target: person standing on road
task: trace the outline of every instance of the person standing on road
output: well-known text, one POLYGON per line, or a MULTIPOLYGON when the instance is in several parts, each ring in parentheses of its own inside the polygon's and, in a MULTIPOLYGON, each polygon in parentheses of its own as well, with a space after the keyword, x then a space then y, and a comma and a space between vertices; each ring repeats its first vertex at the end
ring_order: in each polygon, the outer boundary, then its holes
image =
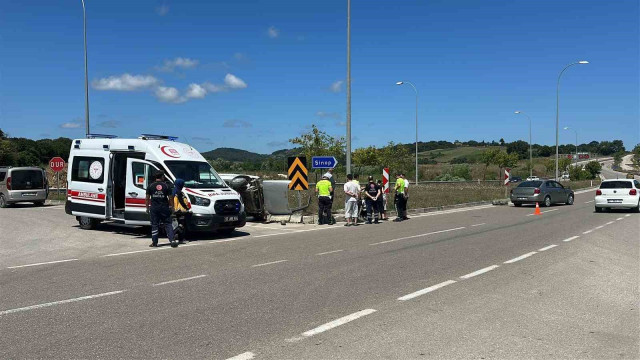
POLYGON ((409 181, 404 173, 403 172, 402 177, 404 181, 404 191, 403 208, 404 214, 403 220, 408 220, 407 213, 407 205, 409 197, 409 181))
POLYGON ((378 198, 381 197, 381 191, 379 186, 374 182, 373 176, 369 176, 368 183, 365 187, 366 204, 367 220, 367 224, 372 224, 372 212, 373 214, 374 223, 378 224, 379 220, 378 198))
POLYGON ((188 199, 182 191, 184 184, 184 180, 177 178, 174 185, 173 195, 174 203, 173 201, 174 215, 177 224, 174 227, 174 232, 175 236, 178 240, 179 244, 183 244, 186 236, 187 224, 191 216, 191 205, 188 199))
MULTIPOLYGON (((330 195, 333 202, 334 198, 334 192, 336 188, 336 182, 335 178, 333 174, 334 169, 330 168, 332 169, 327 169, 327 172, 322 176, 326 176, 329 181, 330 181, 332 189, 330 195)), ((335 225, 335 219, 331 213, 331 223, 335 225)))
POLYGON ((318 207, 319 211, 318 216, 318 224, 321 225, 326 224, 333 225, 331 212, 332 204, 332 198, 331 194, 333 191, 333 187, 325 174, 322 178, 316 185, 316 189, 315 191, 318 196, 318 207))
POLYGON ((377 184, 381 191, 381 195, 378 198, 377 202, 378 210, 380 214, 380 219, 383 220, 387 220, 386 217, 387 199, 387 195, 384 191, 381 180, 377 180, 377 184))
POLYGON ((403 207, 404 199, 404 180, 398 172, 395 176, 396 177, 395 190, 395 195, 394 202, 396 210, 397 216, 394 222, 398 222, 403 221, 404 215, 403 207))
POLYGON ((358 185, 353 181, 353 175, 348 173, 347 178, 347 182, 345 183, 343 188, 345 193, 345 214, 346 222, 345 226, 350 226, 352 225, 357 226, 357 215, 358 217, 357 208, 358 194, 360 190, 358 185))
POLYGON ((158 171, 154 176, 154 182, 150 184, 146 191, 146 212, 150 215, 152 230, 152 243, 150 247, 158 247, 159 223, 164 224, 167 236, 173 248, 179 244, 175 241, 171 217, 173 201, 169 188, 165 181, 165 177, 164 172, 158 171))

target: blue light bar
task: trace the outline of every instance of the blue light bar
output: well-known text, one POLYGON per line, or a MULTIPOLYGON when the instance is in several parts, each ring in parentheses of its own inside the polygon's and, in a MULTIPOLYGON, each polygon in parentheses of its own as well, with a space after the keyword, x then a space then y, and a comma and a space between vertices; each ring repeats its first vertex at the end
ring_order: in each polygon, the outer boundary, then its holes
POLYGON ((145 140, 166 140, 175 141, 179 138, 176 136, 161 135, 151 134, 141 134, 141 138, 145 140))
POLYGON ((100 134, 87 134, 86 138, 87 137, 89 139, 103 138, 110 139, 117 138, 117 136, 116 135, 100 134))

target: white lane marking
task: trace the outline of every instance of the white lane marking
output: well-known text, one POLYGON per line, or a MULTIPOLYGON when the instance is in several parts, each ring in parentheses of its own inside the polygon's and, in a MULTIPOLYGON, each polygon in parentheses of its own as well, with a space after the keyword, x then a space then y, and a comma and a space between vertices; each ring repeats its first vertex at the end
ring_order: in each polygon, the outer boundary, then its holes
POLYGON ((603 228, 605 226, 603 225, 599 226, 598 226, 594 228, 594 230, 598 230, 603 228))
POLYGON ((586 201, 585 204, 591 203, 595 201, 596 200, 589 200, 591 201, 586 201))
POLYGON ((1 311, 0 312, 0 316, 18 312, 20 312, 42 308, 47 307, 63 304, 98 298, 122 293, 126 290, 122 290, 120 291, 116 291, 105 293, 99 294, 80 297, 77 298, 58 301, 41 304, 35 305, 19 308, 1 311))
POLYGON ((609 221, 611 222, 608 222, 604 225, 610 225, 614 223, 614 221, 609 221))
MULTIPOLYGON (((549 209, 551 210, 541 211, 541 215, 542 214, 550 212, 557 211, 560 209, 549 209)), ((527 214, 529 215, 525 215, 528 216, 532 216, 536 214, 527 214)))
POLYGON ((486 225, 486 223, 479 223, 481 224, 477 224, 471 225, 471 227, 475 227, 479 226, 486 225))
POLYGON ((200 275, 196 276, 185 278, 167 281, 151 285, 153 286, 159 286, 169 284, 186 281, 201 278, 208 276, 206 275, 200 275))
POLYGON ((404 301, 412 299, 425 294, 441 288, 448 285, 455 283, 457 282, 453 280, 450 280, 443 282, 426 288, 407 295, 401 297, 396 300, 404 301))
POLYGON ((157 247, 159 248, 155 248, 144 250, 132 251, 128 252, 118 253, 104 255, 101 257, 109 257, 125 255, 137 253, 147 252, 152 251, 165 250, 171 247, 157 247))
POLYGON ((457 227, 459 228, 455 228, 437 231, 422 234, 394 239, 370 244, 368 245, 378 245, 397 241, 415 238, 420 237, 422 237, 435 234, 443 233, 465 229, 465 227, 457 227))
POLYGON ((588 230, 582 233, 584 234, 588 234, 594 231, 592 230, 588 230))
POLYGON ((259 267, 274 264, 285 262, 289 261, 287 260, 280 260, 276 261, 265 263, 253 265, 250 267, 259 267))
POLYGON ((543 252, 541 251, 545 251, 558 246, 559 245, 553 244, 548 246, 547 246, 540 249, 537 251, 543 252))
POLYGON ((497 265, 494 265, 487 267, 468 274, 459 277, 462 279, 468 279, 482 274, 497 268, 500 267, 497 265))
POLYGON ((253 238, 258 238, 274 236, 281 235, 293 234, 297 233, 313 231, 326 230, 335 229, 339 229, 340 227, 333 226, 329 226, 329 227, 318 228, 299 230, 293 230, 288 232, 259 235, 253 236, 253 238))
POLYGON ((255 354, 251 352, 246 352, 244 353, 243 353, 227 359, 228 360, 249 360, 254 358, 255 356, 255 354))
POLYGON ((615 220, 619 221, 625 219, 622 217, 618 218, 615 220))
POLYGON ((509 264, 514 263, 518 261, 522 260, 536 254, 538 252, 534 251, 533 251, 512 259, 505 261, 504 264, 509 264))
POLYGON ((447 214, 462 212, 478 210, 489 208, 495 208, 495 206, 493 205, 483 205, 479 206, 466 208, 437 211, 427 213, 417 214, 413 214, 412 217, 418 217, 431 216, 447 214))
POLYGON ((67 260, 62 260, 46 262, 29 264, 23 265, 19 265, 15 266, 7 267, 7 269, 11 269, 36 266, 51 264, 68 262, 75 261, 79 260, 77 259, 65 259, 67 260))
POLYGON ((563 240, 563 242, 569 242, 578 238, 580 237, 578 236, 573 236, 569 238, 563 240))
POLYGON ((335 253, 345 251, 343 250, 333 250, 335 251, 331 251, 315 254, 318 255, 323 255, 335 253))
POLYGON ((289 339, 286 341, 293 342, 298 341, 304 338, 313 336, 345 324, 367 315, 374 313, 377 310, 373 309, 366 309, 361 311, 348 315, 325 324, 305 332, 301 334, 301 336, 289 339))
MULTIPOLYGON (((294 231, 297 229, 293 228, 287 228, 283 227, 279 228, 273 227, 264 226, 256 225, 252 225, 248 226, 247 224, 247 227, 265 229, 274 231, 285 230, 290 231, 294 231)), ((282 226, 281 224, 280 226, 282 226)))
POLYGON ((626 215, 624 216, 626 217, 630 217, 632 215, 628 214, 626 215))
POLYGON ((180 247, 184 247, 195 246, 201 245, 201 243, 190 243, 186 244, 182 244, 178 246, 180 247))

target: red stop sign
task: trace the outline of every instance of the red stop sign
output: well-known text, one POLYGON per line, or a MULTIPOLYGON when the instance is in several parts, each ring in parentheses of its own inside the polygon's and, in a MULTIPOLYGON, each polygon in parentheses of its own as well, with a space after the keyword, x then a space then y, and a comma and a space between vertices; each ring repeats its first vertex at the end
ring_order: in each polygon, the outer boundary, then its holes
POLYGON ((62 171, 65 165, 65 161, 60 157, 55 157, 51 159, 49 163, 50 167, 54 172, 58 172, 62 171))

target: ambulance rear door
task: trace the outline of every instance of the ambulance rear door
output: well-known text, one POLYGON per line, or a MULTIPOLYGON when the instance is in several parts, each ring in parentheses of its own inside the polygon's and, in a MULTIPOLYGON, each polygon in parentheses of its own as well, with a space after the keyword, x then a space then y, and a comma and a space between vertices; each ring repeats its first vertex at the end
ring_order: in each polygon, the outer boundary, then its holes
POLYGON ((145 202, 146 196, 146 190, 149 184, 153 183, 153 174, 159 170, 155 165, 147 161, 133 158, 127 158, 127 172, 125 202, 125 215, 124 213, 125 224, 138 225, 150 225, 150 216, 146 212, 146 206, 145 202))

